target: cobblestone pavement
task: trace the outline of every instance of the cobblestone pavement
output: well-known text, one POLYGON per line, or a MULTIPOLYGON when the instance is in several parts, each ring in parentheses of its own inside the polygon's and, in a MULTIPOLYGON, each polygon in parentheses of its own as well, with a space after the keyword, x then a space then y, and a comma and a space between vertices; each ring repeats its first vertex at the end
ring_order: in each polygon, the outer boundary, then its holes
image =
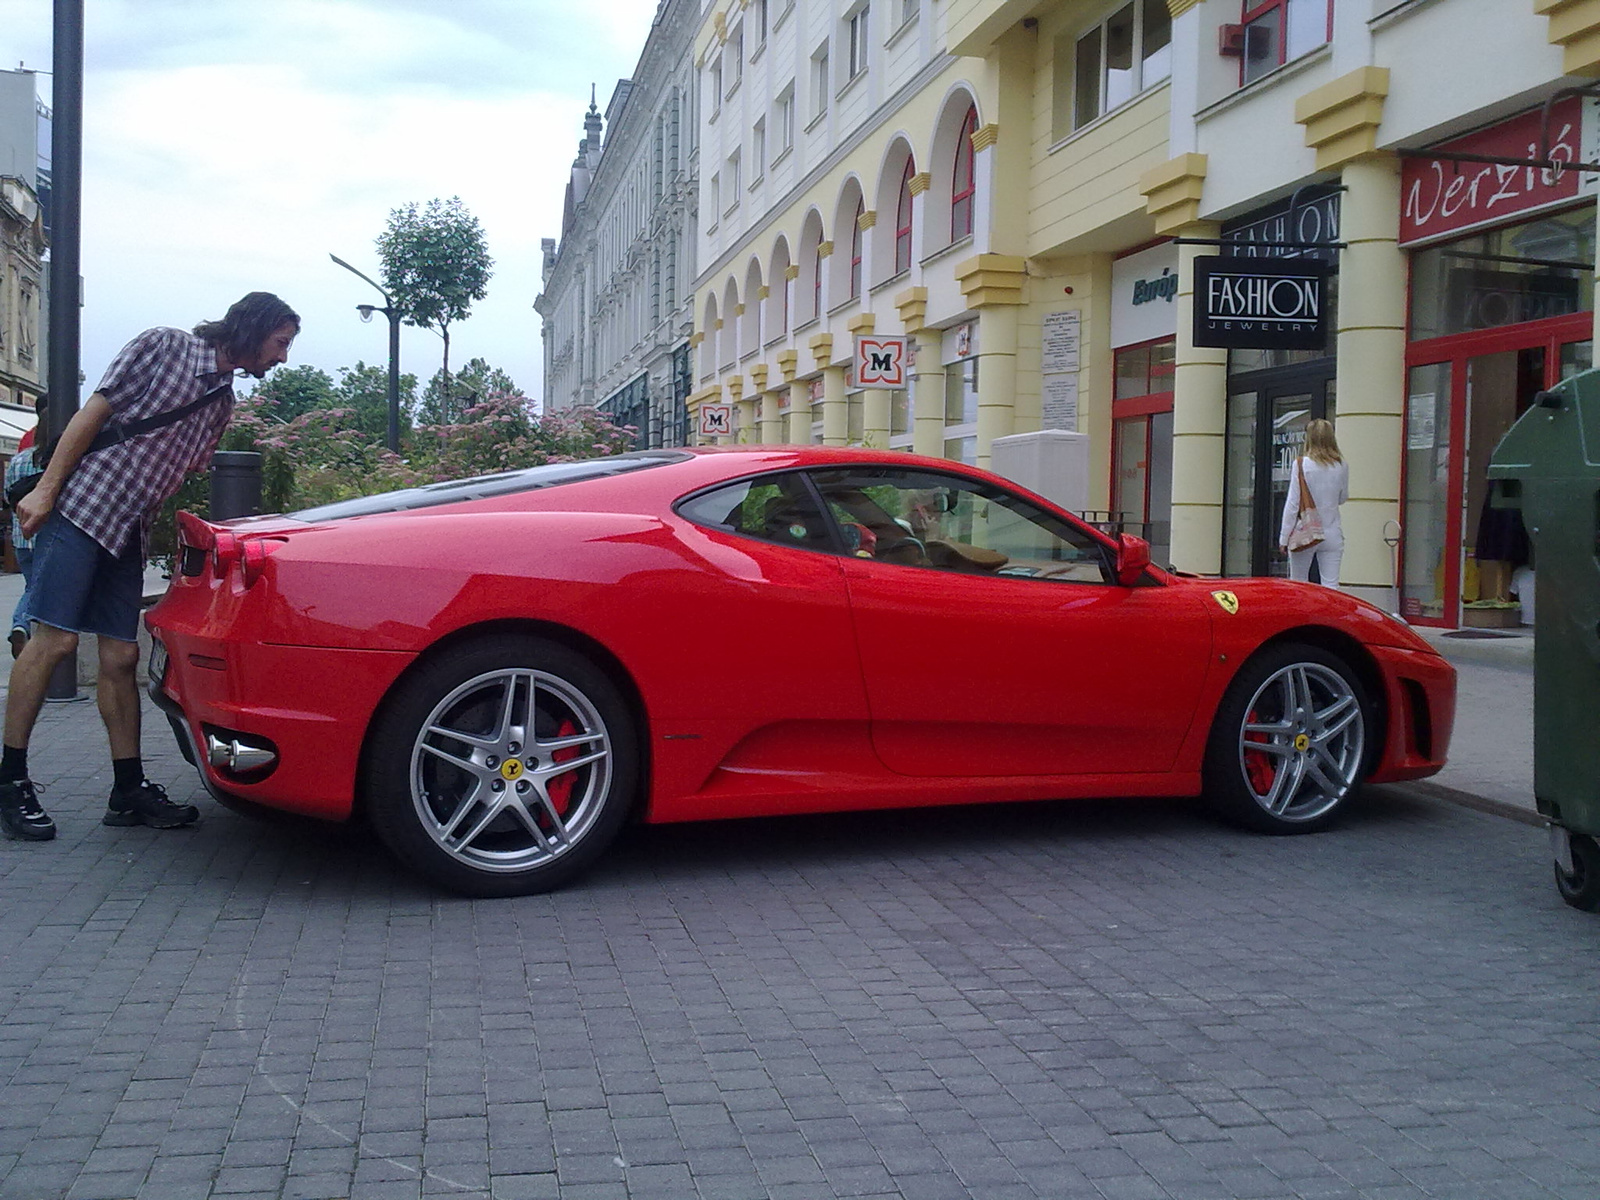
POLYGON ((555 896, 474 903, 429 892, 359 833, 240 817, 206 800, 152 719, 153 774, 203 805, 202 826, 186 831, 114 830, 97 824, 110 774, 92 703, 47 706, 32 756, 62 836, 49 846, 0 842, 0 1190, 7 1200, 207 1197, 783 1198, 1258 1197, 1594 1197, 1600 1193, 1600 924, 1559 902, 1540 829, 1396 788, 1371 790, 1335 831, 1281 840, 1233 832, 1181 803, 1093 802, 688 826, 631 832, 593 875, 555 896))

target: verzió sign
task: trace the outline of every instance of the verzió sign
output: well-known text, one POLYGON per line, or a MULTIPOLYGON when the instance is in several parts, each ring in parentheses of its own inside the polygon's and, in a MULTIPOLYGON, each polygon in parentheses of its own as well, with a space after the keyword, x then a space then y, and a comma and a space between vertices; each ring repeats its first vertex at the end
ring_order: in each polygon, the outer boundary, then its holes
POLYGON ((1311 258, 1202 257, 1194 260, 1194 314, 1193 341, 1196 346, 1237 349, 1324 349, 1328 342, 1327 301, 1328 265, 1311 258))
MULTIPOLYGON (((1407 157, 1402 160, 1402 205, 1400 243, 1406 245, 1466 231, 1563 204, 1595 191, 1595 174, 1553 167, 1547 168, 1471 162, 1438 157, 1407 157)), ((1529 160, 1540 156, 1542 110, 1532 110, 1509 120, 1429 149, 1440 152, 1529 160)), ((1557 163, 1594 160, 1583 148, 1595 145, 1593 106, 1571 96, 1551 106, 1545 156, 1557 163)))

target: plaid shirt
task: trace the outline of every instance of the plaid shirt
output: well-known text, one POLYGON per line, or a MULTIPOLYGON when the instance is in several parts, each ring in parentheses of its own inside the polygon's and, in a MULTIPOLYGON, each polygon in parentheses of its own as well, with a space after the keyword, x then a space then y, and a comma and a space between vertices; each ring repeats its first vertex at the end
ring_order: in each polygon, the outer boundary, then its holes
POLYGON ((83 457, 61 490, 55 508, 114 555, 120 554, 135 534, 145 545, 150 524, 163 502, 178 490, 186 473, 205 469, 231 417, 234 403, 230 372, 218 371, 216 349, 191 333, 171 328, 156 328, 139 335, 120 352, 96 390, 109 402, 113 415, 106 428, 172 411, 220 388, 228 394, 183 419, 83 457))

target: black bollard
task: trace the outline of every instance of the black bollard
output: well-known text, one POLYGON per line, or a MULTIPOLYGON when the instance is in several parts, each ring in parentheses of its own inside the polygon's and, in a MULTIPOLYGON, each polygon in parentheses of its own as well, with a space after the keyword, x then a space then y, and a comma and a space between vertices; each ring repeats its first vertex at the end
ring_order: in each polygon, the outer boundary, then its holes
POLYGON ((86 698, 79 693, 77 684, 78 662, 75 652, 61 660, 53 670, 47 685, 46 700, 55 702, 74 701, 86 698))
POLYGON ((259 452, 241 451, 217 451, 213 456, 211 471, 210 502, 210 520, 217 521, 257 515, 261 510, 263 456, 259 452))

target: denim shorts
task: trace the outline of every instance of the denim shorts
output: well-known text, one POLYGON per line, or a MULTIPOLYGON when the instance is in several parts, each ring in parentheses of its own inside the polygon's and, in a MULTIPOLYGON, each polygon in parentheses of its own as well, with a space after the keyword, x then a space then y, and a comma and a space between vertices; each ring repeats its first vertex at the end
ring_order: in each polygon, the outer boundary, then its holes
POLYGON ((27 588, 29 619, 67 631, 94 634, 132 643, 137 639, 143 592, 142 540, 136 532, 121 555, 113 555, 90 536, 57 512, 51 514, 34 539, 31 579, 27 588))

